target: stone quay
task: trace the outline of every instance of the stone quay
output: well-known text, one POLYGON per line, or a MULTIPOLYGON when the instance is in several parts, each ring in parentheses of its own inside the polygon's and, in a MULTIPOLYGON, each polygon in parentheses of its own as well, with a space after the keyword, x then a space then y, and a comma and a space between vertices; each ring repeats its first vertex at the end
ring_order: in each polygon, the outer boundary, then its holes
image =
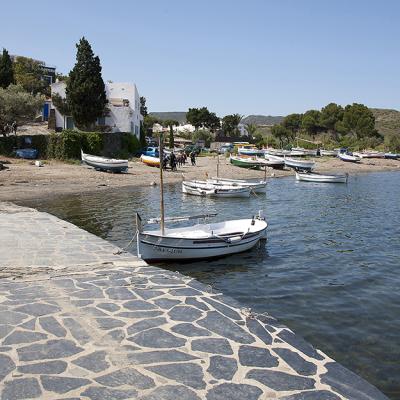
POLYGON ((257 316, 234 300, 184 275, 148 265, 133 255, 69 223, 49 214, 7 203, 0 203, 0 399, 65 399, 220 400, 284 399, 288 400, 387 399, 380 391, 309 344, 271 316, 257 316))

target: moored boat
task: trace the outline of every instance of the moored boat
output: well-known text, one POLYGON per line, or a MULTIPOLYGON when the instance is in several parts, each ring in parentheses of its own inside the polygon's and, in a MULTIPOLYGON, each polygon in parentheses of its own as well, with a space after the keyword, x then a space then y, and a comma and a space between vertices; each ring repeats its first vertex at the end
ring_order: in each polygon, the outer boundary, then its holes
POLYGON ((338 153, 338 157, 343 161, 350 162, 360 162, 361 160, 361 158, 359 156, 348 153, 338 153))
POLYGON ((86 154, 81 150, 81 154, 82 162, 98 170, 116 172, 124 172, 128 170, 128 160, 120 159, 115 159, 92 155, 86 154))
POLYGON ((311 170, 315 167, 315 163, 311 161, 299 160, 286 157, 285 158, 285 166, 292 168, 296 170, 311 170))
POLYGON ((159 167, 160 165, 160 158, 158 157, 149 156, 145 155, 142 155, 140 158, 140 159, 144 164, 155 167, 159 167))
MULTIPOLYGON (((206 224, 200 224, 179 228, 170 228, 151 230, 143 230, 141 219, 137 213, 137 242, 138 256, 144 260, 149 261, 168 261, 175 260, 182 261, 202 259, 206 259, 230 255, 246 251, 252 248, 262 240, 266 238, 267 223, 260 213, 258 217, 247 219, 232 220, 228 221, 206 224)), ((205 216, 180 217, 175 220, 182 221, 209 217, 205 216)), ((158 223, 161 221, 157 219, 149 222, 158 223)), ((174 222, 175 218, 165 219, 174 222)))
POLYGON ((182 181, 182 192, 187 194, 208 197, 220 197, 218 198, 227 197, 249 197, 252 188, 248 187, 227 185, 215 185, 206 181, 199 181, 193 180, 191 181, 182 181))
POLYGON ((332 183, 347 183, 348 178, 348 174, 321 174, 313 172, 308 172, 304 173, 296 171, 296 180, 303 181, 311 182, 332 183))
POLYGON ((230 163, 236 166, 244 168, 253 169, 259 169, 262 165, 261 163, 254 158, 248 157, 230 156, 230 163))
POLYGON ((206 181, 216 186, 221 185, 229 185, 235 187, 241 186, 242 187, 249 187, 253 192, 258 193, 265 193, 267 184, 266 180, 258 181, 252 181, 240 180, 224 178, 213 177, 211 178, 206 181))

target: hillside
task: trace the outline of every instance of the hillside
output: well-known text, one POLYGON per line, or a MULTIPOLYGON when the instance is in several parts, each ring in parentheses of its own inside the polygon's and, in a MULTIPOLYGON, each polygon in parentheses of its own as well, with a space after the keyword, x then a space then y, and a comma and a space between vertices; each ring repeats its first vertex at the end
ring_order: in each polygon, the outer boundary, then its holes
POLYGON ((182 124, 186 123, 186 112, 151 112, 148 114, 159 119, 163 121, 168 120, 175 120, 182 124))
POLYGON ((240 121, 244 124, 266 125, 272 125, 281 123, 284 117, 282 116, 275 116, 255 115, 249 115, 240 121))
POLYGON ((393 133, 400 135, 400 111, 392 109, 385 109, 371 108, 376 120, 375 126, 379 133, 385 135, 393 133))

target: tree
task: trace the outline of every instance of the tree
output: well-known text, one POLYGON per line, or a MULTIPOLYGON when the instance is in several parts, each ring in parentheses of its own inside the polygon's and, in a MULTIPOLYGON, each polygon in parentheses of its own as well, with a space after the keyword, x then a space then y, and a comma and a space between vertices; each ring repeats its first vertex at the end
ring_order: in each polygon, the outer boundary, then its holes
POLYGON ((301 127, 302 120, 303 116, 304 115, 300 114, 292 113, 294 114, 290 114, 284 118, 281 125, 295 134, 297 134, 301 127))
POLYGON ((212 112, 208 112, 208 115, 205 115, 205 119, 204 124, 205 127, 210 129, 211 132, 214 132, 221 127, 220 119, 218 118, 216 114, 212 112))
POLYGON ((362 104, 353 103, 352 105, 347 105, 344 110, 342 123, 343 127, 346 131, 355 135, 359 139, 365 137, 376 136, 377 133, 375 129, 375 118, 372 112, 369 108, 362 104))
POLYGON ((15 120, 19 126, 27 122, 33 121, 38 114, 45 100, 41 95, 33 95, 26 92, 22 86, 10 84, 6 89, 0 88, 0 127, 3 127, 7 123, 11 124, 15 120))
POLYGON ((241 120, 243 116, 239 114, 233 114, 223 117, 222 122, 222 128, 226 136, 234 136, 238 135, 238 131, 237 127, 241 120))
POLYGON ((320 118, 320 122, 321 126, 325 128, 332 133, 336 133, 336 127, 338 126, 338 122, 342 120, 344 111, 343 108, 335 103, 331 103, 321 109, 320 118))
POLYGON ((146 146, 147 142, 146 141, 146 132, 145 130, 143 121, 141 121, 140 124, 140 134, 139 141, 142 148, 146 146))
POLYGON ((12 61, 7 50, 3 48, 3 51, 1 56, 0 57, 0 87, 5 88, 7 88, 10 84, 14 83, 14 73, 12 61))
POLYGON ((20 85, 28 92, 34 94, 39 93, 48 92, 48 86, 47 82, 42 79, 43 71, 43 63, 38 61, 31 58, 19 56, 14 60, 14 68, 15 80, 16 84, 20 85))
POLYGON ((283 147, 284 143, 288 143, 293 137, 293 133, 282 125, 280 124, 276 124, 271 128, 271 132, 274 137, 279 140, 279 141, 281 148, 283 147))
POLYGON ((77 48, 76 64, 69 74, 69 80, 66 89, 66 97, 68 106, 70 109, 74 122, 79 129, 90 130, 93 126, 97 118, 102 117, 104 114, 107 102, 104 83, 101 72, 102 70, 99 57, 95 56, 88 41, 83 37, 76 46, 77 48))
POLYGON ((198 128, 203 127, 209 128, 212 132, 220 128, 220 121, 216 114, 208 110, 206 106, 201 108, 190 108, 186 114, 186 120, 195 127, 196 131, 198 128))
POLYGON ((146 98, 142 96, 140 98, 140 114, 144 117, 146 117, 148 114, 146 103, 146 98))
POLYGON ((206 148, 207 147, 209 147, 213 137, 210 131, 206 129, 202 129, 195 131, 192 135, 192 140, 193 142, 197 142, 199 140, 204 140, 206 148))
POLYGON ((164 121, 163 122, 163 126, 169 127, 169 146, 172 150, 174 147, 174 134, 173 127, 175 126, 179 126, 179 122, 175 120, 166 120, 164 121))
POLYGON ((309 134, 314 137, 320 130, 321 132, 320 117, 320 111, 316 110, 309 110, 303 115, 301 125, 302 129, 303 129, 309 134))
POLYGON ((250 123, 246 125, 246 130, 251 137, 254 137, 257 131, 258 127, 256 124, 254 124, 250 123))
POLYGON ((384 139, 384 143, 387 148, 391 151, 398 152, 400 152, 400 136, 399 134, 391 133, 387 135, 386 135, 384 139))

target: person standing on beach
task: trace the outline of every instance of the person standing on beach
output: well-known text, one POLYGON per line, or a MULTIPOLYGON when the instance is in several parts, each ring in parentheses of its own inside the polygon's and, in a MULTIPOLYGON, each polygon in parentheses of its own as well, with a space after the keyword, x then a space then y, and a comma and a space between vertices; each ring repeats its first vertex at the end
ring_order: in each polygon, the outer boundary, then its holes
POLYGON ((195 166, 196 164, 196 155, 194 151, 193 150, 190 154, 190 157, 192 166, 195 166))
POLYGON ((12 132, 13 132, 16 137, 17 135, 17 130, 18 126, 16 121, 14 121, 11 126, 12 132))

